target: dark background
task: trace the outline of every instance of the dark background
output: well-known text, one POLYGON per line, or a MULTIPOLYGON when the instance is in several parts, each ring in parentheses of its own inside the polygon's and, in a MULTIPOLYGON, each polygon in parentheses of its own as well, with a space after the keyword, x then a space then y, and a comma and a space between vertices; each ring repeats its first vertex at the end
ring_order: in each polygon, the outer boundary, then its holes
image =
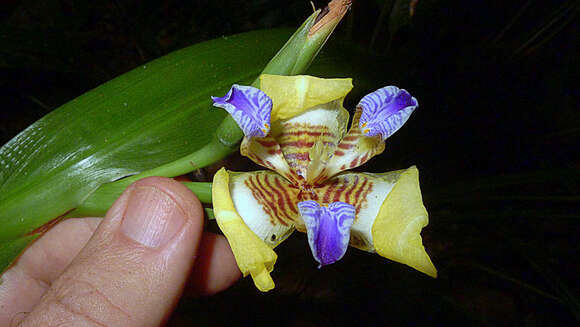
MULTIPOLYGON (((277 248, 279 258, 273 275, 278 287, 268 294, 259 294, 248 277, 224 293, 208 298, 182 300, 169 326, 204 325, 324 326, 341 325, 437 326, 444 325, 490 326, 573 326, 580 320, 579 274, 580 162, 578 153, 580 126, 578 99, 578 1, 433 1, 355 1, 352 9, 328 43, 328 51, 339 49, 350 66, 343 70, 370 91, 387 84, 396 84, 410 91, 421 104, 405 127, 388 141, 386 152, 363 167, 365 171, 387 171, 415 164, 420 168, 425 205, 430 213, 430 224, 422 233, 427 250, 440 272, 436 281, 404 266, 352 249, 341 262, 318 271, 306 245, 306 236, 297 234, 277 248)), ((172 51, 204 40, 251 30, 276 27, 297 27, 311 12, 310 4, 304 0, 270 1, 101 0, 97 1, 59 0, 4 1, 0 13, 0 144, 4 143, 44 114, 81 94, 137 66, 172 51)), ((244 158, 229 159, 229 166, 248 166, 244 158)), ((351 108, 361 96, 348 97, 346 104, 351 108)), ((318 8, 326 2, 314 1, 318 8)))

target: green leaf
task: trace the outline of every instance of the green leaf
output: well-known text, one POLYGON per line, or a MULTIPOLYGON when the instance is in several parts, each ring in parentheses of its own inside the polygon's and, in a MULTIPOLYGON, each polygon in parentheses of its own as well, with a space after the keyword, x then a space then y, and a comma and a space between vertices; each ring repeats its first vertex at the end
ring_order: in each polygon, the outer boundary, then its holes
POLYGON ((50 220, 66 213, 76 207, 83 199, 100 185, 152 168, 181 157, 198 149, 209 142, 217 125, 223 120, 225 113, 219 110, 209 110, 211 95, 222 94, 235 82, 251 82, 290 35, 291 30, 279 29, 246 33, 205 42, 180 50, 139 67, 73 100, 39 120, 6 144, 0 150, 0 240, 8 240, 27 233, 50 220))

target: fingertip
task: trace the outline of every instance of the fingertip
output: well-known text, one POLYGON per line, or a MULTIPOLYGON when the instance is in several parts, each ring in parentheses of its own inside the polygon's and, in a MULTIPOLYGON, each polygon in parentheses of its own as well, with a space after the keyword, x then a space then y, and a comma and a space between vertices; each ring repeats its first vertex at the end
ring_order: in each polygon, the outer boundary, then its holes
POLYGON ((194 221, 194 228, 201 234, 196 256, 192 271, 187 288, 187 293, 194 295, 211 295, 223 291, 232 285, 241 277, 241 273, 238 267, 234 256, 228 242, 224 236, 209 232, 202 232, 204 219, 203 218, 203 207, 193 192, 182 184, 172 179, 161 177, 149 177, 134 183, 132 187, 154 186, 161 189, 176 199, 176 203, 185 203, 189 206, 182 208, 191 215, 194 221), (193 194, 195 201, 189 200, 193 194))
POLYGON ((187 201, 194 193, 182 184, 174 180, 161 177, 150 177, 136 182, 133 187, 140 187, 154 185, 175 198, 177 203, 186 203, 190 206, 182 208, 192 216, 194 227, 201 234, 196 256, 189 282, 187 288, 187 293, 195 295, 211 295, 223 291, 232 285, 241 277, 241 273, 238 267, 228 242, 224 236, 209 232, 200 232, 203 228, 203 208, 196 196, 194 201, 187 201))
POLYGON ((196 225, 199 225, 200 231, 203 226, 203 207, 196 195, 183 184, 171 178, 152 176, 139 180, 131 185, 129 189, 133 189, 143 187, 154 187, 166 193, 175 200, 176 203, 180 205, 186 214, 193 220, 196 225))
POLYGON ((198 254, 188 284, 187 292, 191 295, 212 295, 220 292, 228 288, 232 285, 241 277, 241 273, 236 263, 235 258, 227 241, 223 235, 219 235, 209 232, 204 232, 202 238, 198 254))

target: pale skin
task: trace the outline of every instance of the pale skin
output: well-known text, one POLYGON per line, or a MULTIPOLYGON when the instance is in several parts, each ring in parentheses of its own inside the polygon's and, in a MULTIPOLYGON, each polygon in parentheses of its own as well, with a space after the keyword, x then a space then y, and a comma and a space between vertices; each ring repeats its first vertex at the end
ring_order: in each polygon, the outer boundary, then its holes
POLYGON ((212 295, 232 285, 241 275, 226 239, 222 236, 203 231, 203 209, 194 194, 179 183, 168 178, 152 177, 136 182, 126 190, 110 209, 105 218, 81 218, 62 221, 30 246, 12 267, 3 274, 0 286, 0 326, 122 326, 135 327, 164 325, 182 294, 193 295, 212 295), (147 215, 151 220, 139 218, 147 215), (144 225, 143 220, 152 222, 144 225))

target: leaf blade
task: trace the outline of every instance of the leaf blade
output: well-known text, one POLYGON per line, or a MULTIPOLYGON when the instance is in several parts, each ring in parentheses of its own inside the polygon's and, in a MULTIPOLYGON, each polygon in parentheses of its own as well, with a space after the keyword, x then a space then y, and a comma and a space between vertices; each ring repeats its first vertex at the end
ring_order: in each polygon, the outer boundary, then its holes
POLYGON ((210 95, 222 93, 234 82, 250 82, 291 34, 291 30, 278 29, 245 33, 226 38, 208 41, 180 50, 140 67, 92 90, 66 104, 41 119, 0 148, 0 218, 0 240, 7 240, 26 233, 44 223, 47 217, 53 218, 64 214, 73 208, 88 194, 102 184, 151 168, 180 157, 206 144, 213 133, 213 127, 222 121, 224 114, 218 111, 208 111, 210 95))

